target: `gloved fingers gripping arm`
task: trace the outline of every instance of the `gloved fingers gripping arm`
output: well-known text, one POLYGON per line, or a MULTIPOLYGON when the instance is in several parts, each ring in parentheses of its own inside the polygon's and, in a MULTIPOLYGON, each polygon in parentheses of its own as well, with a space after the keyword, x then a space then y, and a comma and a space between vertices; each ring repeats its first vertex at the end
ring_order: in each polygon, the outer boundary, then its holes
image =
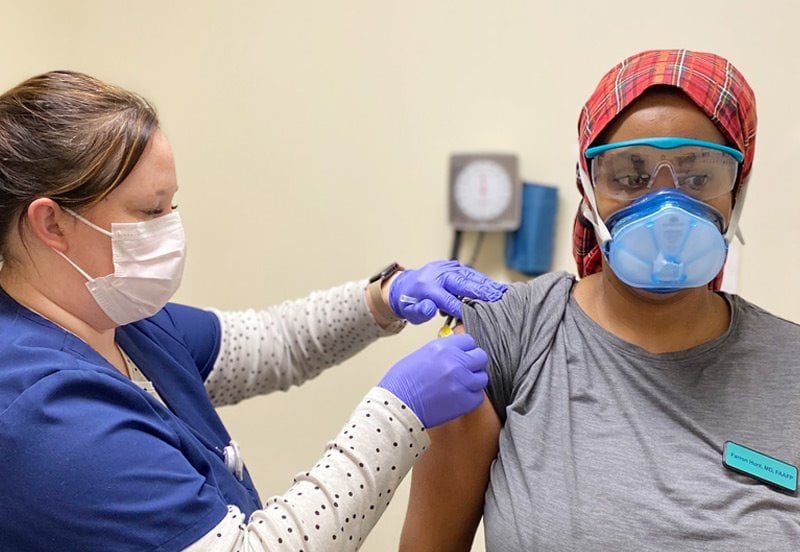
POLYGON ((402 271, 389 282, 388 304, 394 313, 414 324, 418 324, 431 319, 438 309, 456 317, 461 317, 460 298, 464 297, 486 301, 497 301, 507 289, 507 285, 495 282, 485 275, 456 261, 433 261, 418 269, 402 271))
POLYGON ((488 360, 487 354, 476 345, 472 337, 467 334, 462 334, 434 340, 397 362, 386 374, 378 385, 394 394, 412 410, 426 427, 432 427, 461 416, 479 406, 483 399, 483 390, 489 382, 485 370, 488 360))
POLYGON ((465 387, 471 391, 476 392, 482 397, 483 393, 489 382, 488 375, 485 369, 488 362, 488 356, 484 349, 476 348, 464 353, 472 358, 472 362, 468 365, 474 368, 470 375, 465 375, 463 383, 465 387))
POLYGON ((459 297, 470 298, 476 298, 488 301, 494 301, 502 297, 502 291, 496 291, 492 288, 487 288, 483 280, 484 276, 477 273, 470 273, 465 276, 458 273, 443 273, 440 278, 441 287, 432 287, 427 289, 428 298, 422 300, 415 304, 404 305, 403 297, 399 298, 400 307, 409 321, 419 320, 423 322, 429 320, 440 310, 457 319, 461 318, 462 313, 461 309, 462 301, 459 297))
POLYGON ((486 300, 493 300, 499 298, 506 289, 508 285, 495 282, 486 275, 466 266, 460 266, 460 268, 455 270, 444 272, 442 275, 444 289, 454 294, 465 297, 486 300))

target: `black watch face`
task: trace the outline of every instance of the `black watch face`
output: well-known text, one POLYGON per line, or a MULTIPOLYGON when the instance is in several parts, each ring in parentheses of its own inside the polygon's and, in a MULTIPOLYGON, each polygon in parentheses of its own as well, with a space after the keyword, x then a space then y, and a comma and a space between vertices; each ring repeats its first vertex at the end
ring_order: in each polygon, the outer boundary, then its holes
POLYGON ((379 273, 369 279, 370 284, 371 283, 379 280, 383 280, 393 273, 399 268, 399 265, 396 261, 388 266, 379 273))

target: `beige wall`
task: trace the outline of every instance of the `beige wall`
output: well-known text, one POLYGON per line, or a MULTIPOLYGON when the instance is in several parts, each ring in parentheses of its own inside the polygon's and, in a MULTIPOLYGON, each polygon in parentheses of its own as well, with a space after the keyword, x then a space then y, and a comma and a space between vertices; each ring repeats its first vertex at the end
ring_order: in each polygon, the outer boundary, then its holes
MULTIPOLYGON (((519 153, 523 178, 559 186, 560 200, 555 268, 573 270, 568 241, 578 193, 574 190, 575 129, 578 110, 603 72, 626 55, 652 47, 684 47, 718 52, 730 58, 749 78, 759 100, 760 126, 755 169, 742 226, 748 245, 742 250, 740 293, 783 317, 800 320, 800 232, 798 228, 800 129, 797 23, 800 11, 794 3, 705 0, 572 2, 496 1, 221 1, 1 0, 0 88, 5 89, 36 73, 55 68, 79 69, 141 92, 155 103, 176 153, 181 191, 178 198, 190 241, 190 257, 179 301, 228 309, 265 306, 350 279, 365 277, 394 258, 411 267, 448 254, 450 243, 445 190, 448 155, 453 151, 501 150, 519 153)), ((359 399, 393 361, 434 336, 432 324, 382 342, 302 388, 223 409, 222 414, 242 448, 263 496, 284 492, 293 474, 312 465, 359 399)), ((404 487, 362 550, 381 551, 394 549, 405 507, 404 487)), ((501 235, 488 238, 477 267, 503 280, 520 277, 501 268, 501 235)))

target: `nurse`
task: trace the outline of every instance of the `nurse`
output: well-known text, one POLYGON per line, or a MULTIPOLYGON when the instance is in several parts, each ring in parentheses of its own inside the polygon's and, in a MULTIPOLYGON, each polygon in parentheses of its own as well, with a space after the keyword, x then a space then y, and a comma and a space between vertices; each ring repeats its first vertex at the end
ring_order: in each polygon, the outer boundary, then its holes
POLYGON ((379 337, 397 333, 407 321, 422 323, 441 311, 461 316, 460 296, 496 301, 506 288, 457 262, 439 261, 408 271, 394 264, 368 280, 353 282, 263 311, 217 312, 168 303, 181 281, 185 251, 184 231, 173 199, 177 186, 173 156, 152 107, 137 95, 80 73, 60 71, 33 77, 0 96, 0 438, 0 538, 3 550, 346 550, 358 548, 391 499, 398 484, 429 444, 426 429, 464 414, 482 403, 487 356, 467 334, 434 341, 396 363, 367 395, 315 466, 296 477, 287 493, 262 501, 214 407, 302 383, 354 354, 379 337))

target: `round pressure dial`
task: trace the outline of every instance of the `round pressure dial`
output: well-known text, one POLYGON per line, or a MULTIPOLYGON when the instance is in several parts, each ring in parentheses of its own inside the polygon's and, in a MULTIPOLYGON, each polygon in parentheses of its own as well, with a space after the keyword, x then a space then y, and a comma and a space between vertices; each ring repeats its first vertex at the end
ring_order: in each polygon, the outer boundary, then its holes
POLYGON ((513 185, 505 169, 493 161, 483 160, 481 161, 474 161, 465 167, 456 178, 455 187, 455 200, 457 205, 465 215, 479 221, 485 221, 493 219, 502 213, 507 208, 512 197, 513 185))
POLYGON ((516 228, 519 221, 519 185, 516 174, 516 159, 509 156, 483 156, 475 155, 470 158, 461 157, 456 159, 457 166, 453 167, 451 186, 451 221, 457 228, 483 230, 504 230, 516 228))

